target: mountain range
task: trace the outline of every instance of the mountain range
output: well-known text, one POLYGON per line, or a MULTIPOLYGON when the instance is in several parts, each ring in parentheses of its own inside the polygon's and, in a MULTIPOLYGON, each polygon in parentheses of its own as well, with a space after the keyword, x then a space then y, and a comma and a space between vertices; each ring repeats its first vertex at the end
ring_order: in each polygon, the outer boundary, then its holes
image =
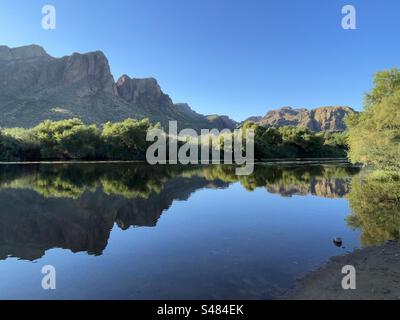
MULTIPOLYGON (((170 120, 177 120, 179 128, 193 128, 197 130, 204 128, 233 129, 240 124, 224 115, 203 115, 196 112, 186 103, 174 103, 170 97, 162 91, 156 79, 152 78, 136 79, 123 74, 116 82, 112 76, 107 58, 101 51, 85 53, 77 53, 59 58, 52 57, 39 45, 29 45, 24 47, 11 48, 7 46, 0 46, 0 111, 2 115, 0 119, 0 127, 32 127, 47 119, 58 120, 76 117, 87 123, 101 124, 109 121, 114 122, 130 118, 140 119, 147 117, 153 122, 160 122, 165 128, 170 120)), ((315 110, 284 108, 268 112, 264 117, 252 117, 251 120, 265 126, 276 126, 287 125, 304 126, 314 131, 335 130, 345 130, 343 119, 348 112, 355 112, 350 107, 319 107, 315 110)))
POLYGON ((264 117, 250 117, 244 121, 251 121, 263 126, 268 127, 295 126, 307 128, 314 132, 327 131, 343 131, 346 129, 345 120, 346 115, 350 113, 355 113, 356 111, 349 107, 345 106, 326 106, 309 110, 304 108, 295 109, 290 107, 283 107, 277 110, 268 111, 264 117))

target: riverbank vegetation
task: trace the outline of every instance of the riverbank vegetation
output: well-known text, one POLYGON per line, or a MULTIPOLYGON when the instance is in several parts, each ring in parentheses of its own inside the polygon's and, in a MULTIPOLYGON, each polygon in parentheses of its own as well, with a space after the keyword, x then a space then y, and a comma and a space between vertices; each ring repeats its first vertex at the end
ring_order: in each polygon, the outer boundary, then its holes
POLYGON ((359 114, 354 114, 347 118, 348 133, 349 155, 350 160, 355 163, 361 163, 374 169, 372 176, 383 179, 393 178, 400 179, 400 75, 400 71, 395 68, 387 71, 378 72, 375 76, 373 89, 366 95, 365 102, 365 110, 359 114))
POLYGON ((244 130, 250 128, 254 129, 255 135, 255 159, 271 159, 278 158, 283 159, 306 158, 345 158, 347 155, 347 134, 344 132, 334 132, 328 131, 315 133, 306 128, 301 128, 290 126, 285 126, 278 128, 271 127, 267 128, 247 121, 242 128, 244 130))
MULTIPOLYGON (((312 132, 306 128, 302 128, 286 126, 278 128, 261 126, 249 121, 242 126, 241 130, 253 129, 255 133, 254 155, 256 160, 273 159, 322 158, 344 158, 348 156, 353 163, 361 163, 374 169, 373 176, 384 179, 400 177, 400 71, 395 68, 388 71, 378 72, 375 76, 373 89, 365 96, 365 111, 347 116, 346 123, 348 128, 347 132, 312 132)), ((58 121, 45 121, 32 128, 0 128, 0 161, 80 160, 145 160, 146 151, 151 143, 146 141, 147 131, 161 125, 152 123, 147 119, 138 120, 130 119, 116 123, 107 123, 101 126, 83 124, 81 120, 75 118, 58 121)), ((223 133, 219 138, 219 145, 213 146, 223 150, 223 133)), ((210 137, 199 136, 197 144, 201 144, 203 140, 210 137)))
POLYGON ((354 177, 351 182, 348 197, 352 213, 347 217, 347 221, 350 226, 361 229, 361 241, 363 245, 373 245, 382 244, 389 240, 400 240, 400 106, 400 71, 395 68, 387 71, 378 72, 375 76, 373 89, 365 96, 365 110, 358 115, 352 115, 347 119, 348 133, 349 155, 350 160, 355 163, 361 163, 368 168, 360 175, 354 177))
POLYGON ((70 119, 58 121, 44 121, 35 127, 30 129, 16 128, 8 128, 0 130, 0 161, 29 161, 54 160, 144 160, 147 146, 146 137, 147 131, 153 127, 147 119, 139 120, 128 119, 122 122, 116 123, 107 123, 103 125, 101 129, 94 125, 87 125, 78 119, 70 119))
MULTIPOLYGON (((28 129, 20 128, 5 128, 0 131, 0 161, 30 161, 53 160, 145 160, 146 150, 151 143, 146 141, 147 131, 155 127, 159 127, 159 124, 153 125, 146 119, 138 120, 130 119, 117 123, 107 123, 100 127, 93 125, 87 125, 77 118, 58 121, 45 121, 33 128, 28 129)), ((255 132, 255 156, 256 160, 269 159, 326 158, 345 158, 347 150, 345 133, 326 132, 314 133, 307 129, 292 127, 266 128, 247 121, 241 129, 245 130, 252 128, 255 132)), ((222 134, 217 140, 222 153, 224 140, 222 134)), ((206 137, 199 136, 198 145, 206 137)))

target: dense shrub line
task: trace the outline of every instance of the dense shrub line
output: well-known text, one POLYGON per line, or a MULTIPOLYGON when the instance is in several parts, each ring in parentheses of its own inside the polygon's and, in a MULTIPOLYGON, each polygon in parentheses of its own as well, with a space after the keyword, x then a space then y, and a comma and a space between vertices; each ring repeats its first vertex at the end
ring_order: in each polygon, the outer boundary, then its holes
MULTIPOLYGON (((145 160, 146 151, 151 142, 146 142, 146 135, 148 130, 154 127, 147 119, 137 120, 129 119, 116 123, 107 123, 99 127, 95 125, 87 125, 77 118, 58 121, 45 121, 33 128, 28 129, 20 128, 5 128, 0 131, 0 161, 70 160, 145 160)), ((255 159, 341 157, 346 157, 346 134, 330 132, 320 133, 314 133, 306 129, 292 127, 272 128, 264 128, 248 121, 241 129, 245 130, 251 128, 255 129, 255 159)))

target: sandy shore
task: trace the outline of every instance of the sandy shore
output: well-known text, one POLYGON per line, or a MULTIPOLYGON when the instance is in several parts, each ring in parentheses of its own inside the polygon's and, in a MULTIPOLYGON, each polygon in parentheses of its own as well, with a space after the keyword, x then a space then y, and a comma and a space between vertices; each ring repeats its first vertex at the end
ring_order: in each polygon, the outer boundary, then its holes
POLYGON ((356 250, 352 253, 342 256, 332 258, 328 263, 319 269, 310 273, 306 277, 299 281, 295 289, 287 294, 283 299, 310 300, 320 299, 324 300, 331 299, 347 300, 352 299, 360 300, 369 299, 400 299, 400 244, 393 242, 389 242, 384 245, 360 249, 356 250), (353 265, 356 270, 356 290, 344 290, 341 285, 342 280, 345 275, 341 273, 342 267, 346 265, 353 265))

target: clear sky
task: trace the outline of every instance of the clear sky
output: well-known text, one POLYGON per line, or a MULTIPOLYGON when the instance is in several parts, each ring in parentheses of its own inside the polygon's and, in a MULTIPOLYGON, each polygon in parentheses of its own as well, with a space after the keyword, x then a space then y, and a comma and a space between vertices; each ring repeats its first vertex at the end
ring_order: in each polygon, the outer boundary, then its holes
POLYGON ((362 106, 363 94, 372 86, 372 76, 376 71, 400 65, 400 1, 396 0, 155 0, 83 0, 44 1, 28 0, 0 0, 0 44, 14 47, 33 43, 41 45, 53 56, 69 55, 73 52, 86 52, 101 49, 108 58, 114 78, 126 73, 132 77, 156 77, 164 92, 168 93, 175 102, 188 102, 196 111, 206 114, 215 113, 226 114, 238 121, 252 115, 263 115, 270 109, 286 106, 313 108, 324 105, 348 105, 360 110, 362 106), (41 9, 44 4, 54 4, 57 11, 57 29, 49 31, 41 28, 41 9), (355 6, 357 13, 357 30, 345 30, 341 28, 342 7, 347 4, 355 6))

